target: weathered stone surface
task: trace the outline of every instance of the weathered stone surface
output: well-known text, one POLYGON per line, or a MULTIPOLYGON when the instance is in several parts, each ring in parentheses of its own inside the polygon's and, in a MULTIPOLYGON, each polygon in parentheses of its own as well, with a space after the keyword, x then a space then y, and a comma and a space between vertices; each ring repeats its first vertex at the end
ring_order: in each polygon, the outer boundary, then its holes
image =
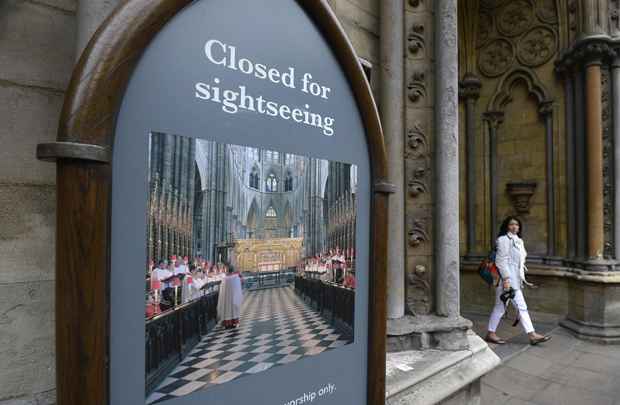
POLYGON ((47 391, 33 395, 23 396, 23 397, 6 400, 0 400, 0 405, 56 405, 56 390, 51 390, 47 391))
POLYGON ((76 13, 78 0, 35 0, 36 3, 42 4, 65 11, 70 14, 76 13))
POLYGON ((30 86, 35 86, 60 90, 65 88, 70 77, 74 59, 75 19, 73 15, 64 11, 30 2, 14 0, 0 1, 0 25, 2 29, 0 37, 0 80, 15 82, 30 86))
MULTIPOLYGON (((0 365, 0 382, 0 399, 18 399, 23 396, 46 392, 54 388, 54 318, 53 281, 41 281, 37 282, 13 283, 0 283, 0 365)), ((42 403, 30 401, 35 404, 42 403)))
POLYGON ((3 124, 0 128, 0 139, 2 143, 0 150, 0 182, 50 184, 55 183, 55 165, 47 162, 37 161, 36 156, 36 145, 41 142, 50 142, 55 140, 59 114, 62 107, 63 97, 61 93, 7 84, 0 81, 0 120, 3 124))
POLYGON ((41 185, 13 185, 0 183, 0 257, 2 257, 2 265, 0 269, 0 285, 8 285, 19 282, 37 282, 51 280, 54 276, 55 193, 53 186, 41 185))

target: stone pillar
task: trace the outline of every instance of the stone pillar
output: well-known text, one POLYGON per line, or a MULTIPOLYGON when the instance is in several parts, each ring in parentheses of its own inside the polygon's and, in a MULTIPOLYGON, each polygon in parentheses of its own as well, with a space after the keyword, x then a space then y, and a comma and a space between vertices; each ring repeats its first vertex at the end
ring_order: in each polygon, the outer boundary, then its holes
POLYGON ((602 259, 604 248, 604 223, 603 200, 603 159, 601 83, 601 61, 596 59, 586 64, 585 96, 586 104, 586 138, 587 178, 587 222, 588 232, 587 255, 589 259, 602 259))
POLYGON ((504 119, 504 114, 500 111, 490 111, 485 113, 483 118, 487 122, 489 130, 490 181, 490 194, 491 198, 490 211, 490 224, 489 241, 492 246, 495 244, 495 239, 498 231, 497 216, 497 132, 504 119))
POLYGON ((584 83, 584 76, 581 70, 575 68, 575 136, 575 161, 576 167, 575 190, 576 198, 575 203, 576 219, 576 232, 575 236, 576 242, 576 257, 586 257, 587 235, 586 206, 586 172, 585 168, 586 154, 585 106, 584 97, 585 92, 584 83))
POLYGON ((405 309, 405 215, 404 186, 405 182, 404 169, 404 5, 403 0, 382 1, 380 12, 380 39, 381 71, 380 84, 381 88, 380 99, 380 109, 386 144, 388 159, 388 170, 389 182, 395 186, 395 192, 390 198, 388 218, 388 230, 389 238, 387 263, 388 267, 388 278, 387 317, 393 319, 403 317, 405 309))
POLYGON ((100 25, 116 6, 119 2, 119 0, 80 0, 77 9, 77 50, 76 57, 78 59, 92 36, 100 25))
POLYGON ((576 143, 575 132, 576 122, 575 118, 574 93, 574 85, 572 72, 569 70, 564 72, 565 95, 566 99, 565 123, 566 131, 566 141, 567 149, 566 153, 567 177, 567 215, 566 215, 568 239, 568 257, 573 258, 576 256, 576 207, 575 201, 577 197, 575 184, 577 170, 575 141, 576 143))
POLYGON ((539 112, 545 124, 546 137, 545 142, 546 152, 545 150, 546 172, 547 178, 546 182, 547 206, 547 255, 551 257, 555 256, 555 245, 556 241, 555 222, 555 182, 556 180, 554 166, 553 111, 553 101, 545 101, 540 104, 539 112))
POLYGON ((460 89, 461 96, 465 101, 465 119, 466 123, 465 127, 466 147, 466 207, 467 213, 466 217, 467 229, 467 255, 471 255, 474 253, 476 240, 476 217, 475 213, 476 191, 476 159, 475 155, 476 135, 475 126, 476 122, 475 113, 475 106, 480 93, 481 83, 479 79, 472 75, 466 75, 461 82, 460 89))
POLYGON ((459 162, 458 121, 458 57, 457 34, 457 0, 436 0, 436 31, 435 54, 436 59, 435 116, 436 139, 434 156, 436 167, 435 174, 436 207, 435 214, 436 221, 435 236, 435 266, 437 285, 436 303, 437 315, 454 318, 460 316, 459 293, 460 264, 459 245, 459 162))
POLYGON ((618 216, 620 213, 620 57, 616 57, 612 64, 612 108, 613 114, 612 118, 613 122, 614 165, 615 197, 615 213, 616 213, 614 226, 615 240, 615 247, 614 258, 620 261, 620 221, 618 216))

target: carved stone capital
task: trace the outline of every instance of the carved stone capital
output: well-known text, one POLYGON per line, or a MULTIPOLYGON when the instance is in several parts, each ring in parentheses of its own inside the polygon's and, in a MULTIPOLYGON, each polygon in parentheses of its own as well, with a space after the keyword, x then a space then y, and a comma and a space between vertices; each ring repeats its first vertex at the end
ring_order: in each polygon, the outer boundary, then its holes
POLYGON ((553 101, 544 101, 540 103, 539 108, 539 114, 543 117, 545 117, 553 113, 553 101))
POLYGON ((483 114, 483 120, 488 123, 491 128, 496 129, 503 123, 504 119, 504 113, 501 111, 488 111, 483 114))
POLYGON ((562 52, 556 64, 556 71, 561 72, 566 71, 570 69, 574 66, 585 66, 595 64, 600 64, 614 59, 618 54, 613 41, 608 36, 599 36, 595 37, 588 37, 577 42, 569 49, 562 52))
POLYGON ((463 99, 478 99, 480 95, 480 91, 482 86, 481 81, 476 77, 472 75, 467 75, 459 82, 459 96, 463 99))

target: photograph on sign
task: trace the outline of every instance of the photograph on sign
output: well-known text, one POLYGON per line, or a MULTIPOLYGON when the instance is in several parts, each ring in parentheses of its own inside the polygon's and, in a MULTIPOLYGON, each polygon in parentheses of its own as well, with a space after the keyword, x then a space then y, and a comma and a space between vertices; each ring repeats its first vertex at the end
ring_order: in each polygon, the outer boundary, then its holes
POLYGON ((356 208, 357 166, 353 164, 152 131, 149 135, 149 193, 147 202, 145 348, 146 404, 152 404, 183 396, 300 361, 309 356, 323 355, 354 342, 356 208))

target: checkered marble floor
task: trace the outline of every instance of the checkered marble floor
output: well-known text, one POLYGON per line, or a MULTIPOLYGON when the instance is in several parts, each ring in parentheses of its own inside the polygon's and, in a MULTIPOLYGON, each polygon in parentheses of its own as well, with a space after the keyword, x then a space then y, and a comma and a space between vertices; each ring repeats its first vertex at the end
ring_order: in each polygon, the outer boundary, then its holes
POLYGON ((337 331, 297 295, 292 287, 285 287, 245 292, 239 328, 227 330, 219 326, 209 333, 147 399, 148 404, 161 402, 236 379, 252 375, 274 367, 293 362, 305 356, 317 355, 323 351, 343 346, 353 341, 353 337, 337 331))

